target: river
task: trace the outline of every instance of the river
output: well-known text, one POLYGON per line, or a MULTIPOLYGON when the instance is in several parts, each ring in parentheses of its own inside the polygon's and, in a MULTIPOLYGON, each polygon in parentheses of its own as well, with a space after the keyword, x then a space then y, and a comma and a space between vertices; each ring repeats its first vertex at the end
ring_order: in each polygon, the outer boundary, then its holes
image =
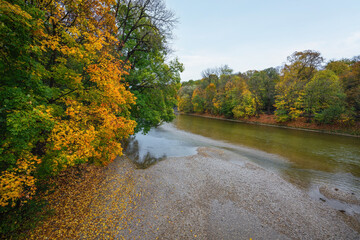
POLYGON ((217 148, 230 153, 232 157, 226 160, 238 164, 243 164, 247 162, 253 162, 268 170, 276 173, 286 180, 310 191, 322 185, 326 185, 340 188, 348 192, 360 194, 360 138, 343 136, 312 132, 233 122, 185 115, 179 115, 172 123, 167 123, 150 131, 147 135, 137 134, 130 142, 127 153, 137 164, 141 168, 145 168, 167 157, 176 157, 187 156, 196 154, 196 149, 201 146, 217 148))

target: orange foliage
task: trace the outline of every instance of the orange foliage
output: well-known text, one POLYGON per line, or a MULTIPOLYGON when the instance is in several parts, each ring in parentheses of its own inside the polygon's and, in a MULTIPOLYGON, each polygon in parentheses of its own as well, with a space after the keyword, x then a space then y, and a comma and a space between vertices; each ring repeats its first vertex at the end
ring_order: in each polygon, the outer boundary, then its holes
POLYGON ((13 207, 15 205, 15 201, 21 198, 25 198, 23 203, 27 201, 34 194, 36 189, 35 184, 35 178, 30 174, 35 170, 35 166, 42 161, 36 157, 29 154, 25 156, 17 161, 16 168, 3 172, 0 177, 0 196, 1 194, 0 203, 1 207, 7 206, 11 202, 13 207))
MULTIPOLYGON (((87 1, 75 0, 73 1, 36 1, 32 3, 45 12, 45 18, 39 18, 36 23, 38 27, 32 34, 34 40, 29 49, 38 54, 44 66, 41 71, 32 72, 33 77, 41 81, 50 82, 48 86, 58 88, 53 92, 57 94, 49 101, 56 106, 56 110, 49 105, 43 114, 54 126, 48 137, 43 143, 47 143, 44 155, 40 156, 31 155, 30 151, 20 157, 16 166, 1 173, 0 182, 0 206, 7 206, 11 201, 14 205, 16 200, 30 198, 35 192, 36 175, 34 173, 40 162, 40 158, 46 160, 55 172, 68 166, 90 161, 105 165, 112 161, 117 156, 122 154, 121 140, 133 134, 136 122, 130 119, 130 105, 135 104, 135 98, 131 92, 127 90, 122 80, 128 67, 111 51, 118 42, 113 33, 116 29, 113 8, 115 0, 93 0, 87 1), (59 106, 64 109, 59 111, 59 106)), ((1 2, 1 12, 10 12, 23 15, 25 20, 33 18, 18 6, 5 2, 1 2)))

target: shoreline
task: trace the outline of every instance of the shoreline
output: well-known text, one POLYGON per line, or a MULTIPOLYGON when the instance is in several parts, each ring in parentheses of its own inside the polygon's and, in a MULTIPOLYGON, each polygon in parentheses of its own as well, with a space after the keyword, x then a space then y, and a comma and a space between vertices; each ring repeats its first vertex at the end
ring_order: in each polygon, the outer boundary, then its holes
POLYGON ((126 238, 137 238, 145 235, 149 239, 189 239, 193 238, 206 239, 346 239, 360 239, 360 216, 351 216, 332 208, 325 202, 311 198, 305 191, 286 181, 278 175, 250 162, 245 161, 243 165, 234 164, 227 160, 227 154, 219 149, 204 147, 200 147, 196 155, 185 157, 170 157, 146 169, 137 169, 135 173, 138 183, 142 186, 141 197, 138 202, 140 206, 135 215, 137 216, 131 224, 131 233, 124 231, 120 234, 126 238))
POLYGON ((55 214, 42 224, 31 234, 30 238, 41 239, 56 237, 62 238, 67 237, 76 238, 85 237, 89 239, 107 238, 112 239, 135 239, 139 238, 154 239, 280 239, 360 239, 360 215, 351 216, 332 208, 325 202, 310 197, 304 190, 290 183, 276 174, 246 160, 241 165, 232 163, 229 154, 217 148, 199 147, 195 155, 184 157, 169 157, 146 169, 138 169, 126 155, 119 157, 102 171, 102 178, 97 185, 97 178, 86 178, 83 183, 87 193, 79 195, 77 185, 69 185, 66 192, 75 190, 74 195, 63 199, 62 207, 58 208, 55 214))
POLYGON ((275 127, 279 128, 295 130, 302 131, 312 132, 328 134, 341 136, 350 137, 360 138, 360 135, 351 134, 347 133, 335 132, 327 130, 305 128, 288 126, 277 124, 262 123, 262 122, 251 121, 243 120, 229 119, 222 117, 208 115, 200 114, 192 114, 188 113, 176 112, 175 114, 187 115, 192 116, 205 118, 219 120, 228 121, 238 123, 243 123, 257 125, 271 127, 275 127))

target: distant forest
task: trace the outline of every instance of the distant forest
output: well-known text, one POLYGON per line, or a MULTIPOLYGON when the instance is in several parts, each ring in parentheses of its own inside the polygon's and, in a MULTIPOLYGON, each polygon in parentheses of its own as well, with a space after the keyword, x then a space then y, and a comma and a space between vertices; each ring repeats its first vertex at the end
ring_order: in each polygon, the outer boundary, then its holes
POLYGON ((287 63, 280 67, 264 69, 260 71, 252 70, 242 73, 234 73, 227 65, 217 68, 210 68, 203 71, 201 80, 184 82, 178 93, 178 110, 187 113, 204 113, 238 119, 245 119, 263 114, 274 114, 277 122, 287 122, 295 120, 302 116, 308 122, 315 122, 319 124, 327 124, 342 123, 351 124, 359 120, 360 114, 360 55, 350 59, 332 60, 327 63, 318 51, 309 50, 300 52, 295 52, 287 58, 287 63))

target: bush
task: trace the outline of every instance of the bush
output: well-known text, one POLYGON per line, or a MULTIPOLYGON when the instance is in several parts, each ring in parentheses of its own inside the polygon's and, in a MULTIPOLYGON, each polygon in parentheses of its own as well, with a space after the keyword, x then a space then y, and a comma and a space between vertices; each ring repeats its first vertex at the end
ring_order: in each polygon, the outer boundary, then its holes
POLYGON ((333 123, 341 119, 342 114, 344 111, 345 110, 343 106, 338 105, 334 105, 322 111, 323 112, 317 113, 315 115, 315 120, 317 123, 321 123, 328 124, 333 123))

